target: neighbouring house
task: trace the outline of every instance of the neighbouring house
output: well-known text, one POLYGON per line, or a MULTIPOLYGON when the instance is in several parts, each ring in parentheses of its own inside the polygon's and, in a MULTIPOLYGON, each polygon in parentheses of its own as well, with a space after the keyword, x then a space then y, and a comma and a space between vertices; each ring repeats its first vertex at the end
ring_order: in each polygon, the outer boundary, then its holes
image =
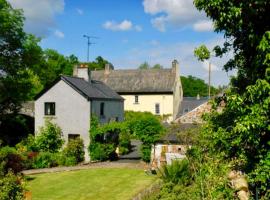
POLYGON ((179 64, 175 59, 172 63, 172 68, 164 69, 136 69, 118 70, 114 70, 108 63, 105 67, 105 70, 93 71, 92 74, 93 79, 101 81, 108 85, 108 86, 114 90, 125 99, 124 109, 134 111, 147 111, 157 115, 163 116, 167 116, 169 121, 176 119, 182 99, 183 94, 179 71, 179 64))
POLYGON ((91 116, 94 114, 98 117, 101 123, 106 123, 110 121, 122 121, 124 117, 124 99, 104 83, 100 81, 94 80, 91 77, 91 71, 86 67, 76 67, 74 71, 74 77, 66 76, 60 76, 50 87, 46 88, 35 97, 35 132, 38 133, 39 128, 43 126, 46 119, 49 119, 61 127, 63 133, 63 137, 67 143, 69 139, 80 137, 83 139, 86 153, 85 156, 86 161, 90 160, 87 149, 90 142, 89 133, 91 116))

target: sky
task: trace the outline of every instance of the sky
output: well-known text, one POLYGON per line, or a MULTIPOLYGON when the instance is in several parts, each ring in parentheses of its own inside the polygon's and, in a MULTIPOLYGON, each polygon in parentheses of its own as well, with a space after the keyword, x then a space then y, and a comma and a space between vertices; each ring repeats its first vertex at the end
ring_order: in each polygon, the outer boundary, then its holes
MULTIPOLYGON (((101 56, 112 63, 116 69, 132 69, 136 68, 145 61, 152 65, 159 63, 166 68, 171 68, 171 63, 174 59, 178 60, 180 67, 180 74, 185 76, 190 75, 204 79, 207 83, 208 77, 208 62, 199 62, 194 56, 194 49, 203 43, 210 49, 217 45, 221 45, 224 41, 223 35, 214 33, 212 21, 208 19, 204 13, 197 11, 191 0, 75 0, 8 0, 14 8, 18 8, 23 9, 25 18, 24 28, 26 32, 34 34, 42 39, 40 44, 43 49, 49 48, 54 49, 66 56, 73 54, 78 57, 80 61, 87 61, 87 40, 82 35, 94 36, 90 41, 92 43, 90 47, 90 61, 94 60, 97 56, 101 56)), ((221 68, 232 55, 228 54, 222 58, 217 59, 212 57, 210 61, 212 65, 212 84, 216 86, 228 84, 232 72, 227 73, 221 68)))

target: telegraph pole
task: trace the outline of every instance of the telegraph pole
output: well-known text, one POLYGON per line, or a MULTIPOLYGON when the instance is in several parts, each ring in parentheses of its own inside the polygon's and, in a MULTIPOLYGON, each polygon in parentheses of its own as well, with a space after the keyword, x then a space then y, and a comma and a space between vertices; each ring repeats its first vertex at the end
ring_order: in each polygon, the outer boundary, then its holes
POLYGON ((89 62, 89 51, 90 45, 94 44, 96 43, 93 43, 89 40, 92 39, 98 39, 98 37, 86 35, 83 35, 83 37, 87 38, 87 62, 89 62))
POLYGON ((209 73, 208 86, 208 94, 210 100, 211 97, 211 63, 209 60, 209 73))

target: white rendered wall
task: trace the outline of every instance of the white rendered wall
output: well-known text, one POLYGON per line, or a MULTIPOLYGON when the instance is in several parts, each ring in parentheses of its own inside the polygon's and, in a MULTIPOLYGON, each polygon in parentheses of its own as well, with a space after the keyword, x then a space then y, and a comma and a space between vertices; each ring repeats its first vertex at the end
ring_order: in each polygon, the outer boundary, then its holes
POLYGON ((106 123, 113 119, 114 117, 114 120, 117 116, 118 120, 119 121, 123 121, 124 117, 124 103, 123 101, 119 101, 97 100, 93 100, 91 101, 91 105, 92 113, 93 113, 99 118, 101 123, 106 123), (103 103, 104 103, 104 117, 100 116, 100 104, 103 103))
POLYGON ((135 95, 120 95, 125 99, 124 106, 124 110, 138 111, 142 112, 146 111, 155 114, 155 104, 158 103, 160 104, 160 115, 171 115, 168 120, 168 121, 172 121, 173 113, 173 107, 174 103, 173 94, 162 94, 158 95, 152 94, 148 94, 150 95, 138 95, 138 104, 135 104, 135 95))
POLYGON ((38 99, 35 102, 35 130, 36 134, 41 126, 44 126, 45 119, 50 119, 59 126, 60 126, 63 132, 63 137, 67 143, 68 139, 68 134, 80 134, 80 135, 84 142, 85 150, 85 157, 86 161, 90 161, 88 150, 88 146, 90 141, 89 137, 90 121, 90 102, 80 94, 73 89, 63 81, 61 80, 38 99), (55 102, 55 116, 48 117, 44 115, 44 102, 55 102))

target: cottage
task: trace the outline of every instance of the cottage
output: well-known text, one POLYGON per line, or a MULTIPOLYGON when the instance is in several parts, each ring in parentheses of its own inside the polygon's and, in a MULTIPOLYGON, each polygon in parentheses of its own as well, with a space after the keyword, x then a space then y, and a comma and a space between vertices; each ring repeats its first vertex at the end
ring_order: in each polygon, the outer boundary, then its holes
POLYGON ((182 99, 183 93, 181 83, 179 76, 179 64, 175 59, 172 63, 172 68, 168 69, 148 69, 114 70, 110 65, 106 65, 105 70, 97 71, 92 71, 92 77, 96 80, 102 81, 115 91, 125 99, 124 110, 141 111, 147 111, 157 115, 165 116, 169 116, 168 121, 173 121, 171 120, 176 119, 182 99))
POLYGON ((52 85, 52 86, 45 89, 35 98, 35 132, 37 133, 40 127, 43 126, 46 119, 50 119, 61 127, 63 133, 63 137, 67 143, 70 138, 80 137, 83 139, 86 153, 85 157, 86 161, 90 161, 87 148, 90 142, 89 136, 90 122, 91 117, 94 113, 99 118, 101 123, 106 123, 112 120, 115 121, 122 121, 124 117, 123 108, 124 110, 124 99, 106 85, 103 82, 91 79, 91 71, 86 67, 76 67, 74 71, 74 77, 66 76, 60 76, 52 85))

